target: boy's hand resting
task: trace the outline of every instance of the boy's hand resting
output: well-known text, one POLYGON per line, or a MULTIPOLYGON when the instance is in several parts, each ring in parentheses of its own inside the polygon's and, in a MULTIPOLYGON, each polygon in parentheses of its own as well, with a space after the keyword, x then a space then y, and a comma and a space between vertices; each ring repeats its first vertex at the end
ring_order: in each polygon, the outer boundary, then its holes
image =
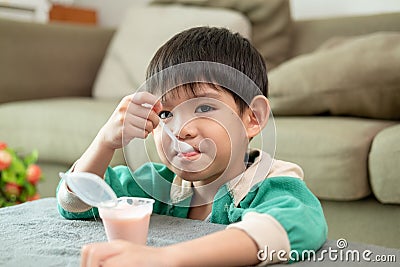
POLYGON ((245 232, 239 229, 231 228, 214 233, 197 239, 162 247, 152 247, 135 244, 127 241, 119 240, 101 243, 94 243, 86 245, 82 248, 81 261, 81 267, 89 267, 100 266, 104 267, 125 266, 187 266, 244 266, 255 265, 259 263, 257 256, 258 248, 253 239, 245 232))
POLYGON ((161 111, 162 105, 155 96, 147 92, 140 92, 124 97, 121 101, 109 119, 99 132, 100 142, 107 147, 114 150, 126 145, 134 138, 146 138, 148 134, 152 132, 159 122, 159 118, 157 113, 161 111), (141 106, 146 103, 152 105, 153 109, 141 106))
POLYGON ((165 266, 165 262, 170 262, 167 258, 168 254, 163 252, 163 248, 158 248, 139 245, 127 241, 119 240, 106 243, 95 243, 86 245, 82 248, 81 263, 81 267, 92 267, 97 266, 108 267, 139 266, 165 266))

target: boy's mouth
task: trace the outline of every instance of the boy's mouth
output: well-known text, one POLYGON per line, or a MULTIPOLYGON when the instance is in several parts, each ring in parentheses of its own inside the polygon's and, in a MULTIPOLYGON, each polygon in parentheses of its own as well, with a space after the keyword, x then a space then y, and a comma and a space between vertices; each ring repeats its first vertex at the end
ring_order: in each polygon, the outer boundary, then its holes
POLYGON ((201 154, 200 151, 194 150, 196 151, 184 152, 179 152, 177 155, 177 157, 187 159, 193 159, 200 155, 201 154))

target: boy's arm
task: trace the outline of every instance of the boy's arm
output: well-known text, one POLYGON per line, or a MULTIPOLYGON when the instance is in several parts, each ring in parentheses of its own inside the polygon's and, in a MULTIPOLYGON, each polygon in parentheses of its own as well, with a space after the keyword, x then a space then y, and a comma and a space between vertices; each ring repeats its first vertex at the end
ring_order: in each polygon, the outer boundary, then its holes
MULTIPOLYGON (((64 217, 70 219, 80 219, 93 218, 94 216, 98 216, 98 209, 87 204, 80 200, 73 192, 69 190, 65 183, 65 181, 61 180, 57 189, 58 212, 64 217)), ((104 176, 105 182, 111 187, 118 197, 123 196, 131 196, 146 197, 146 193, 142 189, 136 182, 127 166, 117 166, 113 168, 108 167, 104 176)), ((142 177, 142 179, 151 179, 151 177, 142 177)), ((148 166, 142 166, 143 169, 148 166)))
POLYGON ((240 203, 240 208, 232 208, 229 212, 229 217, 234 221, 239 215, 242 221, 234 222, 227 227, 237 228, 246 232, 257 244, 261 252, 266 252, 260 254, 261 259, 266 261, 262 264, 278 261, 295 261, 302 260, 304 256, 302 253, 305 249, 315 251, 321 247, 326 240, 327 234, 327 225, 320 202, 318 200, 300 179, 281 176, 266 179, 257 189, 249 193, 247 197, 240 203), (270 258, 273 251, 275 252, 274 258, 270 258))
POLYGON ((262 260, 262 265, 281 261, 296 260, 290 258, 292 250, 302 256, 302 250, 318 250, 326 240, 326 224, 321 207, 318 201, 300 180, 289 177, 268 178, 257 190, 251 192, 241 203, 241 207, 230 207, 228 216, 233 220, 242 219, 229 225, 226 230, 219 232, 194 240, 162 248, 155 248, 135 245, 122 241, 87 245, 83 250, 82 257, 83 266, 92 266, 86 265, 87 261, 98 262, 104 260, 112 266, 114 262, 128 262, 132 265, 145 266, 202 266, 246 266, 259 263, 258 259, 262 260))
POLYGON ((124 263, 134 266, 183 266, 187 267, 194 266, 243 266, 256 265, 259 261, 257 257, 258 249, 254 241, 244 232, 238 229, 228 229, 193 240, 165 247, 160 248, 141 246, 125 241, 119 240, 106 243, 96 243, 84 246, 82 250, 81 267, 98 266, 101 264, 109 266, 120 266, 124 263))
POLYGON ((157 126, 159 119, 156 110, 161 109, 160 103, 159 105, 155 96, 145 92, 141 92, 124 97, 115 110, 109 119, 101 129, 93 141, 88 148, 76 163, 73 171, 88 172, 96 174, 102 178, 114 154, 115 150, 127 145, 133 138, 146 138, 149 133, 157 126), (142 106, 145 103, 156 106, 153 109, 142 106))
POLYGON ((103 177, 107 168, 110 163, 116 149, 110 147, 105 144, 104 139, 101 135, 103 128, 98 134, 90 145, 80 158, 76 162, 71 170, 73 172, 88 172, 93 173, 101 177, 103 177))
MULTIPOLYGON (((69 172, 90 172, 103 177, 112 158, 115 150, 110 148, 102 143, 100 131, 99 133, 81 157, 70 169, 69 172)), ((57 188, 56 194, 59 212, 63 217, 71 219, 90 218, 97 215, 97 209, 96 211, 89 205, 85 203, 70 190, 64 180, 61 180, 57 188)))
MULTIPOLYGON (((145 189, 140 185, 144 183, 154 185, 158 188, 162 188, 158 185, 159 181, 172 181, 175 174, 168 169, 165 165, 152 163, 148 163, 143 165, 132 173, 128 167, 122 165, 114 167, 108 167, 104 176, 105 181, 113 190, 118 197, 127 196, 132 196, 146 198, 151 198, 153 194, 148 187, 145 189), (153 172, 157 172, 159 175, 153 175, 153 172), (161 176, 164 179, 157 179, 161 176)), ((84 219, 96 217, 98 216, 98 209, 90 206, 81 201, 74 193, 68 190, 64 181, 60 181, 57 191, 58 209, 60 214, 64 217, 70 219, 84 219)), ((155 207, 152 212, 164 214, 168 206, 156 200, 155 207)))
POLYGON ((171 262, 175 262, 174 266, 244 266, 255 265, 260 262, 257 257, 258 253, 258 246, 250 236, 244 231, 234 228, 230 228, 194 240, 170 246, 165 248, 165 253, 170 255, 171 262))
MULTIPOLYGON (((116 149, 120 148, 128 143, 135 138, 146 138, 149 132, 151 132, 158 123, 158 116, 156 112, 161 107, 155 96, 145 92, 140 92, 123 98, 109 119, 101 129, 93 141, 81 157, 76 162, 70 170, 72 172, 91 172, 103 178, 116 149), (148 103, 156 106, 152 109, 141 106, 143 103, 148 103)), ((61 214, 67 218, 87 218, 88 215, 93 216, 93 212, 90 212, 92 207, 88 206, 69 190, 64 181, 61 181, 57 189, 58 208, 61 214)))

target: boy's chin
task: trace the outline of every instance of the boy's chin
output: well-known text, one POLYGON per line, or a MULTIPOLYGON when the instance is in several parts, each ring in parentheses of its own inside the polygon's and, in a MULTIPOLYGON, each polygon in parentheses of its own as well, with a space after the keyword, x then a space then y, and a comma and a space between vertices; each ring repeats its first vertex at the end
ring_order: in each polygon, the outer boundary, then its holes
POLYGON ((178 169, 172 168, 174 169, 171 169, 177 176, 186 181, 192 182, 196 182, 204 180, 204 174, 203 172, 187 171, 183 171, 178 169))
POLYGON ((172 170, 176 175, 184 180, 192 182, 195 182, 201 180, 201 174, 200 176, 199 172, 185 171, 174 168, 172 168, 172 170))
POLYGON ((174 168, 175 169, 171 169, 177 176, 186 181, 191 182, 203 182, 207 183, 211 182, 216 179, 212 178, 213 177, 218 177, 222 174, 218 174, 210 173, 210 169, 205 169, 201 171, 197 171, 190 172, 192 171, 186 171, 178 170, 174 168))

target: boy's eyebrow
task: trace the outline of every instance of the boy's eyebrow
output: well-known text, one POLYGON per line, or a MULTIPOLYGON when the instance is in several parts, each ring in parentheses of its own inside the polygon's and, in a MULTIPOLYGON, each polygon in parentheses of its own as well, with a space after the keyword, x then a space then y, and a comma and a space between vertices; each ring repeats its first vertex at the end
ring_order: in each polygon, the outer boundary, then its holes
POLYGON ((202 97, 217 98, 221 98, 221 95, 219 93, 213 92, 201 92, 199 93, 194 96, 195 98, 202 97))
MULTIPOLYGON (((199 92, 192 96, 192 98, 198 98, 202 97, 209 98, 221 99, 222 95, 216 92, 199 92)), ((162 100, 161 99, 161 103, 166 106, 168 106, 168 101, 162 100)))

